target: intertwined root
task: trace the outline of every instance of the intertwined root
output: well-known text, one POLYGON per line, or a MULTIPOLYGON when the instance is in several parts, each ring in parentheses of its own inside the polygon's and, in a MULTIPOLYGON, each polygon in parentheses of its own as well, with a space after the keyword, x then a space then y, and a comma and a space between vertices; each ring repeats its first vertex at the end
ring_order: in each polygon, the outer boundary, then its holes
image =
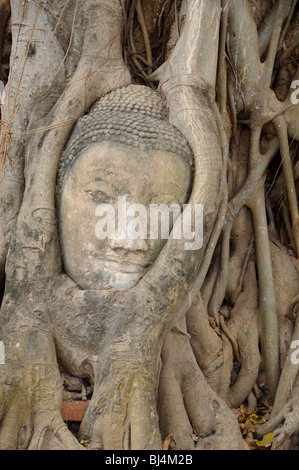
POLYGON ((160 378, 159 394, 160 412, 160 420, 163 439, 170 433, 174 435, 176 442, 176 449, 212 449, 216 450, 233 449, 244 449, 243 444, 236 417, 226 404, 208 384, 195 359, 188 337, 183 330, 174 329, 168 336, 163 349, 163 365, 160 378), (229 434, 231 439, 226 439, 229 434))
MULTIPOLYGON (((292 398, 283 408, 279 413, 264 424, 256 427, 256 430, 255 434, 257 438, 260 438, 272 432, 275 437, 271 447, 272 450, 294 450, 298 449, 299 423, 299 407, 295 397, 295 399, 292 398)), ((295 392, 294 397, 299 396, 295 392)))
MULTIPOLYGON (((286 450, 290 449, 294 450, 299 448, 298 444, 299 428, 299 379, 297 377, 289 400, 282 406, 283 401, 279 400, 280 407, 274 406, 267 422, 261 425, 256 426, 255 434, 257 438, 261 438, 269 433, 273 433, 275 437, 272 446, 272 450, 286 450)), ((288 381, 285 377, 283 380, 288 381)))
POLYGON ((43 367, 39 365, 31 366, 16 367, 2 366, 0 397, 1 402, 0 419, 0 448, 4 450, 43 450, 47 448, 53 450, 57 449, 74 450, 84 449, 68 429, 61 416, 61 384, 58 369, 51 367, 43 367))
POLYGON ((148 375, 145 367, 141 366, 139 370, 130 370, 130 364, 125 369, 111 368, 109 376, 95 387, 91 402, 84 416, 78 437, 88 443, 90 449, 119 450, 128 450, 161 449, 162 445, 158 424, 158 418, 155 399, 156 393, 156 386, 148 375))
POLYGON ((29 445, 28 450, 47 450, 45 449, 53 450, 57 449, 66 450, 84 450, 84 447, 80 445, 76 438, 74 436, 69 430, 67 426, 63 421, 61 415, 60 410, 56 410, 55 412, 51 411, 47 411, 39 415, 39 417, 34 420, 34 431, 29 445))
MULTIPOLYGON (((285 419, 283 425, 274 430, 273 434, 276 436, 272 445, 272 450, 288 450, 290 449, 295 450, 293 443, 295 436, 299 430, 299 410, 291 409, 285 415, 285 419)), ((298 450, 298 441, 296 447, 298 450)))

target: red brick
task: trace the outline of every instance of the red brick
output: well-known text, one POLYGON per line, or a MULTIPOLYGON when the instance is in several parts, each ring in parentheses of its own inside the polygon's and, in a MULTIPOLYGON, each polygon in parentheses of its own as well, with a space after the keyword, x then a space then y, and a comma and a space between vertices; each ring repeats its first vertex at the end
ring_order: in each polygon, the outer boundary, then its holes
POLYGON ((66 401, 62 402, 62 407, 61 411, 62 417, 64 421, 78 421, 78 422, 82 421, 83 416, 90 402, 89 400, 85 401, 66 401))

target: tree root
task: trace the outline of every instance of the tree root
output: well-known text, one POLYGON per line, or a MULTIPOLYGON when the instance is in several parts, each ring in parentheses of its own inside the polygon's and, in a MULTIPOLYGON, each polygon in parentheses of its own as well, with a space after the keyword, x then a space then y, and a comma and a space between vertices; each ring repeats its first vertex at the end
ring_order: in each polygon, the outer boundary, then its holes
POLYGON ((299 215, 298 202, 297 198, 293 172, 291 159, 290 154, 288 138, 287 125, 285 118, 282 116, 278 116, 274 119, 274 123, 279 140, 282 162, 284 176, 288 199, 292 223, 292 231, 294 239, 296 250, 297 255, 297 259, 299 259, 299 215))
MULTIPOLYGON (((104 378, 102 370, 99 376, 95 375, 95 388, 90 404, 83 418, 79 432, 79 439, 88 442, 89 449, 100 450, 139 450, 162 449, 162 442, 158 425, 158 418, 155 399, 157 386, 153 381, 145 364, 133 365, 133 361, 123 362, 119 360, 115 362, 111 355, 105 366, 104 378)), ((102 356, 100 362, 102 365, 102 356)))
MULTIPOLYGON (((47 433, 52 433, 61 443, 59 446, 59 442, 55 445, 59 448, 61 446, 65 450, 84 450, 84 446, 80 445, 78 441, 75 437, 69 430, 67 426, 63 421, 60 412, 56 412, 55 415, 51 410, 50 412, 42 413, 39 416, 37 420, 35 420, 34 427, 35 428, 28 450, 45 450, 47 438, 47 433)), ((56 450, 52 448, 53 444, 51 446, 51 450, 56 450)))
MULTIPOLYGON (((230 385, 230 375, 233 364, 231 362, 231 369, 226 368, 226 378, 223 379, 223 384, 228 384, 222 390, 221 396, 223 396, 230 407, 236 408, 245 401, 253 388, 257 378, 260 364, 260 355, 258 345, 257 297, 257 287, 254 262, 250 260, 244 277, 243 290, 239 295, 233 308, 230 315, 230 319, 227 321, 226 326, 229 330, 230 334, 234 339, 238 346, 239 357, 240 362, 239 365, 240 369, 234 383, 230 385)), ((239 358, 236 355, 230 354, 231 360, 239 358)), ((228 343, 226 340, 226 348, 228 348, 228 343)), ((229 348, 233 349, 231 343, 229 348)))
POLYGON ((299 317, 298 315, 295 323, 294 330, 291 345, 286 359, 284 363, 279 382, 273 406, 271 416, 275 416, 283 407, 287 402, 291 394, 298 374, 299 368, 299 363, 293 361, 292 356, 294 351, 293 343, 297 347, 299 340, 299 317))
MULTIPOLYGON (((271 393, 275 393, 279 366, 278 335, 287 332, 285 312, 279 309, 277 320, 275 298, 277 291, 271 269, 273 257, 267 227, 263 182, 266 167, 277 149, 275 142, 263 156, 259 150, 263 125, 274 119, 281 151, 287 158, 284 167, 295 244, 298 248, 298 211, 287 138, 287 122, 270 89, 273 69, 287 4, 287 0, 278 1, 274 28, 266 42, 269 49, 266 61, 261 65, 257 31, 246 0, 223 0, 222 30, 221 55, 218 79, 226 68, 225 39, 229 37, 231 55, 239 61, 232 66, 236 69, 237 88, 245 91, 239 102, 246 107, 245 123, 251 128, 250 153, 244 160, 246 171, 241 185, 232 177, 230 200, 220 254, 215 252, 216 263, 202 286, 223 222, 227 195, 223 185, 228 145, 222 134, 229 136, 230 130, 226 126, 226 80, 219 89, 220 113, 226 132, 215 124, 214 92, 215 88, 220 2, 189 2, 189 18, 160 85, 170 109, 170 120, 186 137, 195 155, 195 203, 201 198, 207 209, 208 221, 205 231, 209 235, 214 224, 213 241, 200 268, 201 254, 192 265, 178 256, 179 249, 164 250, 159 273, 154 267, 140 283, 143 288, 136 297, 133 288, 131 299, 124 294, 114 310, 93 293, 60 286, 64 306, 68 316, 64 317, 58 308, 51 316, 50 329, 44 307, 49 305, 49 296, 41 300, 29 287, 28 279, 60 275, 61 270, 54 200, 54 189, 58 159, 74 122, 100 95, 132 81, 121 58, 120 43, 121 16, 118 2, 95 2, 88 2, 86 34, 81 59, 69 85, 44 121, 45 128, 33 139, 27 148, 26 191, 23 199, 23 156, 11 170, 14 180, 13 191, 2 188, 2 201, 14 194, 14 210, 9 213, 10 223, 2 235, 6 245, 0 261, 3 273, 10 236, 18 213, 19 219, 7 266, 8 281, 26 280, 19 290, 30 293, 17 300, 7 294, 10 286, 7 281, 5 303, 0 315, 6 325, 4 337, 10 359, 1 371, 0 392, 0 447, 4 449, 42 449, 48 446, 70 449, 82 448, 63 422, 60 413, 62 387, 55 354, 70 367, 67 371, 76 373, 76 367, 89 347, 99 354, 95 367, 93 397, 80 429, 80 437, 95 449, 161 449, 163 439, 174 434, 177 449, 242 449, 243 443, 236 418, 230 408, 239 406, 246 398, 251 408, 255 403, 253 394, 260 363, 257 312, 258 306, 262 325, 260 337, 271 393), (153 350, 159 356, 165 334, 173 323, 179 296, 187 293, 184 305, 190 300, 187 282, 199 268, 202 291, 188 312, 167 335, 162 354, 162 366, 158 389, 158 358, 154 358, 153 350), (249 206, 253 216, 255 244, 259 281, 259 307, 257 303, 257 284, 251 250, 252 237, 247 209, 242 210, 240 219, 235 219, 244 204, 249 206), (97 14, 105 15, 101 9, 110 12, 99 35, 97 14), (218 314, 224 303, 231 317, 219 321, 218 314), (234 360, 238 360, 239 372, 232 380, 234 360), (241 234, 240 223, 245 213, 246 234, 241 234), (38 207, 46 207, 40 218, 35 217, 38 207), (157 394, 159 398, 160 429, 156 404, 157 394), (89 342, 84 351, 79 350, 87 337, 89 342), (220 206, 221 210, 215 228, 215 215, 220 206), (143 354, 146 347, 151 354, 151 360, 143 354), (67 335, 73 345, 63 345, 67 335), (11 347, 21 349, 17 358, 11 347), (247 34, 241 34, 245 18, 247 34), (24 367, 24 355, 31 366, 24 367), (84 323, 85 331, 75 332, 84 323), (225 193, 225 204, 219 203, 225 193), (163 283, 168 276, 170 285, 163 283), (248 31, 253 41, 248 41, 248 31)), ((277 394, 277 412, 263 428, 257 428, 257 436, 270 429, 277 435, 273 448, 286 448, 299 429, 298 382, 290 401, 281 409, 288 397, 284 390, 277 394)), ((133 0, 131 13, 138 10, 147 54, 146 64, 152 65, 150 45, 139 0, 133 0)), ((295 380, 298 371, 290 371, 281 347, 280 361, 288 371, 281 378, 295 380)), ((12 152, 6 168, 11 166, 13 153, 24 154, 20 140, 14 145, 23 152, 12 152)), ((233 126, 239 110, 233 109, 233 126)), ((14 122, 24 124, 20 113, 14 122)), ((29 110, 36 124, 38 114, 29 110)), ((47 289, 45 281, 38 293, 47 289)), ((286 223, 288 214, 285 204, 284 213, 286 223)))
POLYGON ((6 25, 11 12, 10 9, 10 2, 7 0, 1 0, 0 3, 0 79, 4 78, 3 77, 2 63, 3 45, 3 40, 5 32, 6 25))
POLYGON ((288 308, 296 297, 298 291, 299 277, 299 271, 298 266, 296 269, 296 259, 291 257, 277 244, 271 243, 271 255, 273 270, 273 276, 276 294, 277 312, 278 317, 279 333, 280 359, 281 370, 287 357, 287 355, 292 340, 294 325, 293 320, 288 314, 288 308))
POLYGON ((161 432, 164 439, 170 432, 174 435, 176 443, 175 449, 244 449, 243 444, 235 416, 223 401, 209 386, 195 359, 188 337, 173 329, 168 335, 162 353, 163 365, 160 378, 159 395, 161 432), (227 439, 228 432, 232 439, 227 439))
POLYGON ((190 335, 193 352, 198 364, 211 388, 217 392, 220 390, 221 376, 219 371, 223 365, 222 342, 220 337, 210 323, 208 313, 204 305, 200 295, 199 295, 188 312, 186 317, 187 321, 188 332, 190 335))
POLYGON ((276 416, 272 417, 269 421, 262 425, 257 425, 255 431, 256 436, 259 438, 272 431, 275 436, 272 446, 272 450, 283 450, 293 448, 292 444, 292 440, 299 429, 299 403, 298 399, 299 393, 299 382, 297 378, 295 386, 293 390, 292 397, 285 405, 276 416))
POLYGON ((61 384, 54 379, 53 383, 49 385, 48 378, 50 377, 54 378, 58 371, 56 368, 52 371, 39 365, 31 367, 18 368, 13 377, 12 382, 11 369, 6 370, 7 380, 1 375, 1 384, 10 383, 9 395, 3 386, 0 390, 0 398, 2 403, 0 419, 0 448, 3 450, 45 450, 45 441, 46 435, 52 434, 50 449, 79 450, 84 450, 72 433, 68 430, 67 426, 63 421, 61 414, 61 384), (52 375, 47 375, 46 370, 52 375))

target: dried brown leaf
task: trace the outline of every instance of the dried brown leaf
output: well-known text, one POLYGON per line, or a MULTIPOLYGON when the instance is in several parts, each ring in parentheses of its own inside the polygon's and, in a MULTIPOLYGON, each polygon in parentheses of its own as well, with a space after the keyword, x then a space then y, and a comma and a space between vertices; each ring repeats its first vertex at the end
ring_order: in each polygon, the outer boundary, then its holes
POLYGON ((168 450, 171 444, 172 444, 176 445, 177 443, 175 438, 173 434, 169 434, 163 442, 162 445, 162 450, 168 450))

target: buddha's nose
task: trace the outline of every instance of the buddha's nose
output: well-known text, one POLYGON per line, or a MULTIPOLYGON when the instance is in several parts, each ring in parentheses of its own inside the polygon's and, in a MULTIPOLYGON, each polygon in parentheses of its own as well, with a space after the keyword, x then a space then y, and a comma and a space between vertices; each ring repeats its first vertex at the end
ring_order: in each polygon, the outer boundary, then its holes
POLYGON ((148 249, 146 238, 147 238, 147 234, 146 215, 144 218, 144 214, 140 216, 139 220, 137 224, 135 218, 127 214, 125 220, 120 224, 118 226, 114 236, 110 244, 111 248, 115 250, 120 249, 130 252, 146 252, 148 249))
POLYGON ((145 239, 133 239, 127 238, 123 239, 117 238, 115 238, 110 241, 110 245, 112 249, 117 250, 119 249, 131 252, 140 251, 145 252, 148 250, 148 246, 145 239))

